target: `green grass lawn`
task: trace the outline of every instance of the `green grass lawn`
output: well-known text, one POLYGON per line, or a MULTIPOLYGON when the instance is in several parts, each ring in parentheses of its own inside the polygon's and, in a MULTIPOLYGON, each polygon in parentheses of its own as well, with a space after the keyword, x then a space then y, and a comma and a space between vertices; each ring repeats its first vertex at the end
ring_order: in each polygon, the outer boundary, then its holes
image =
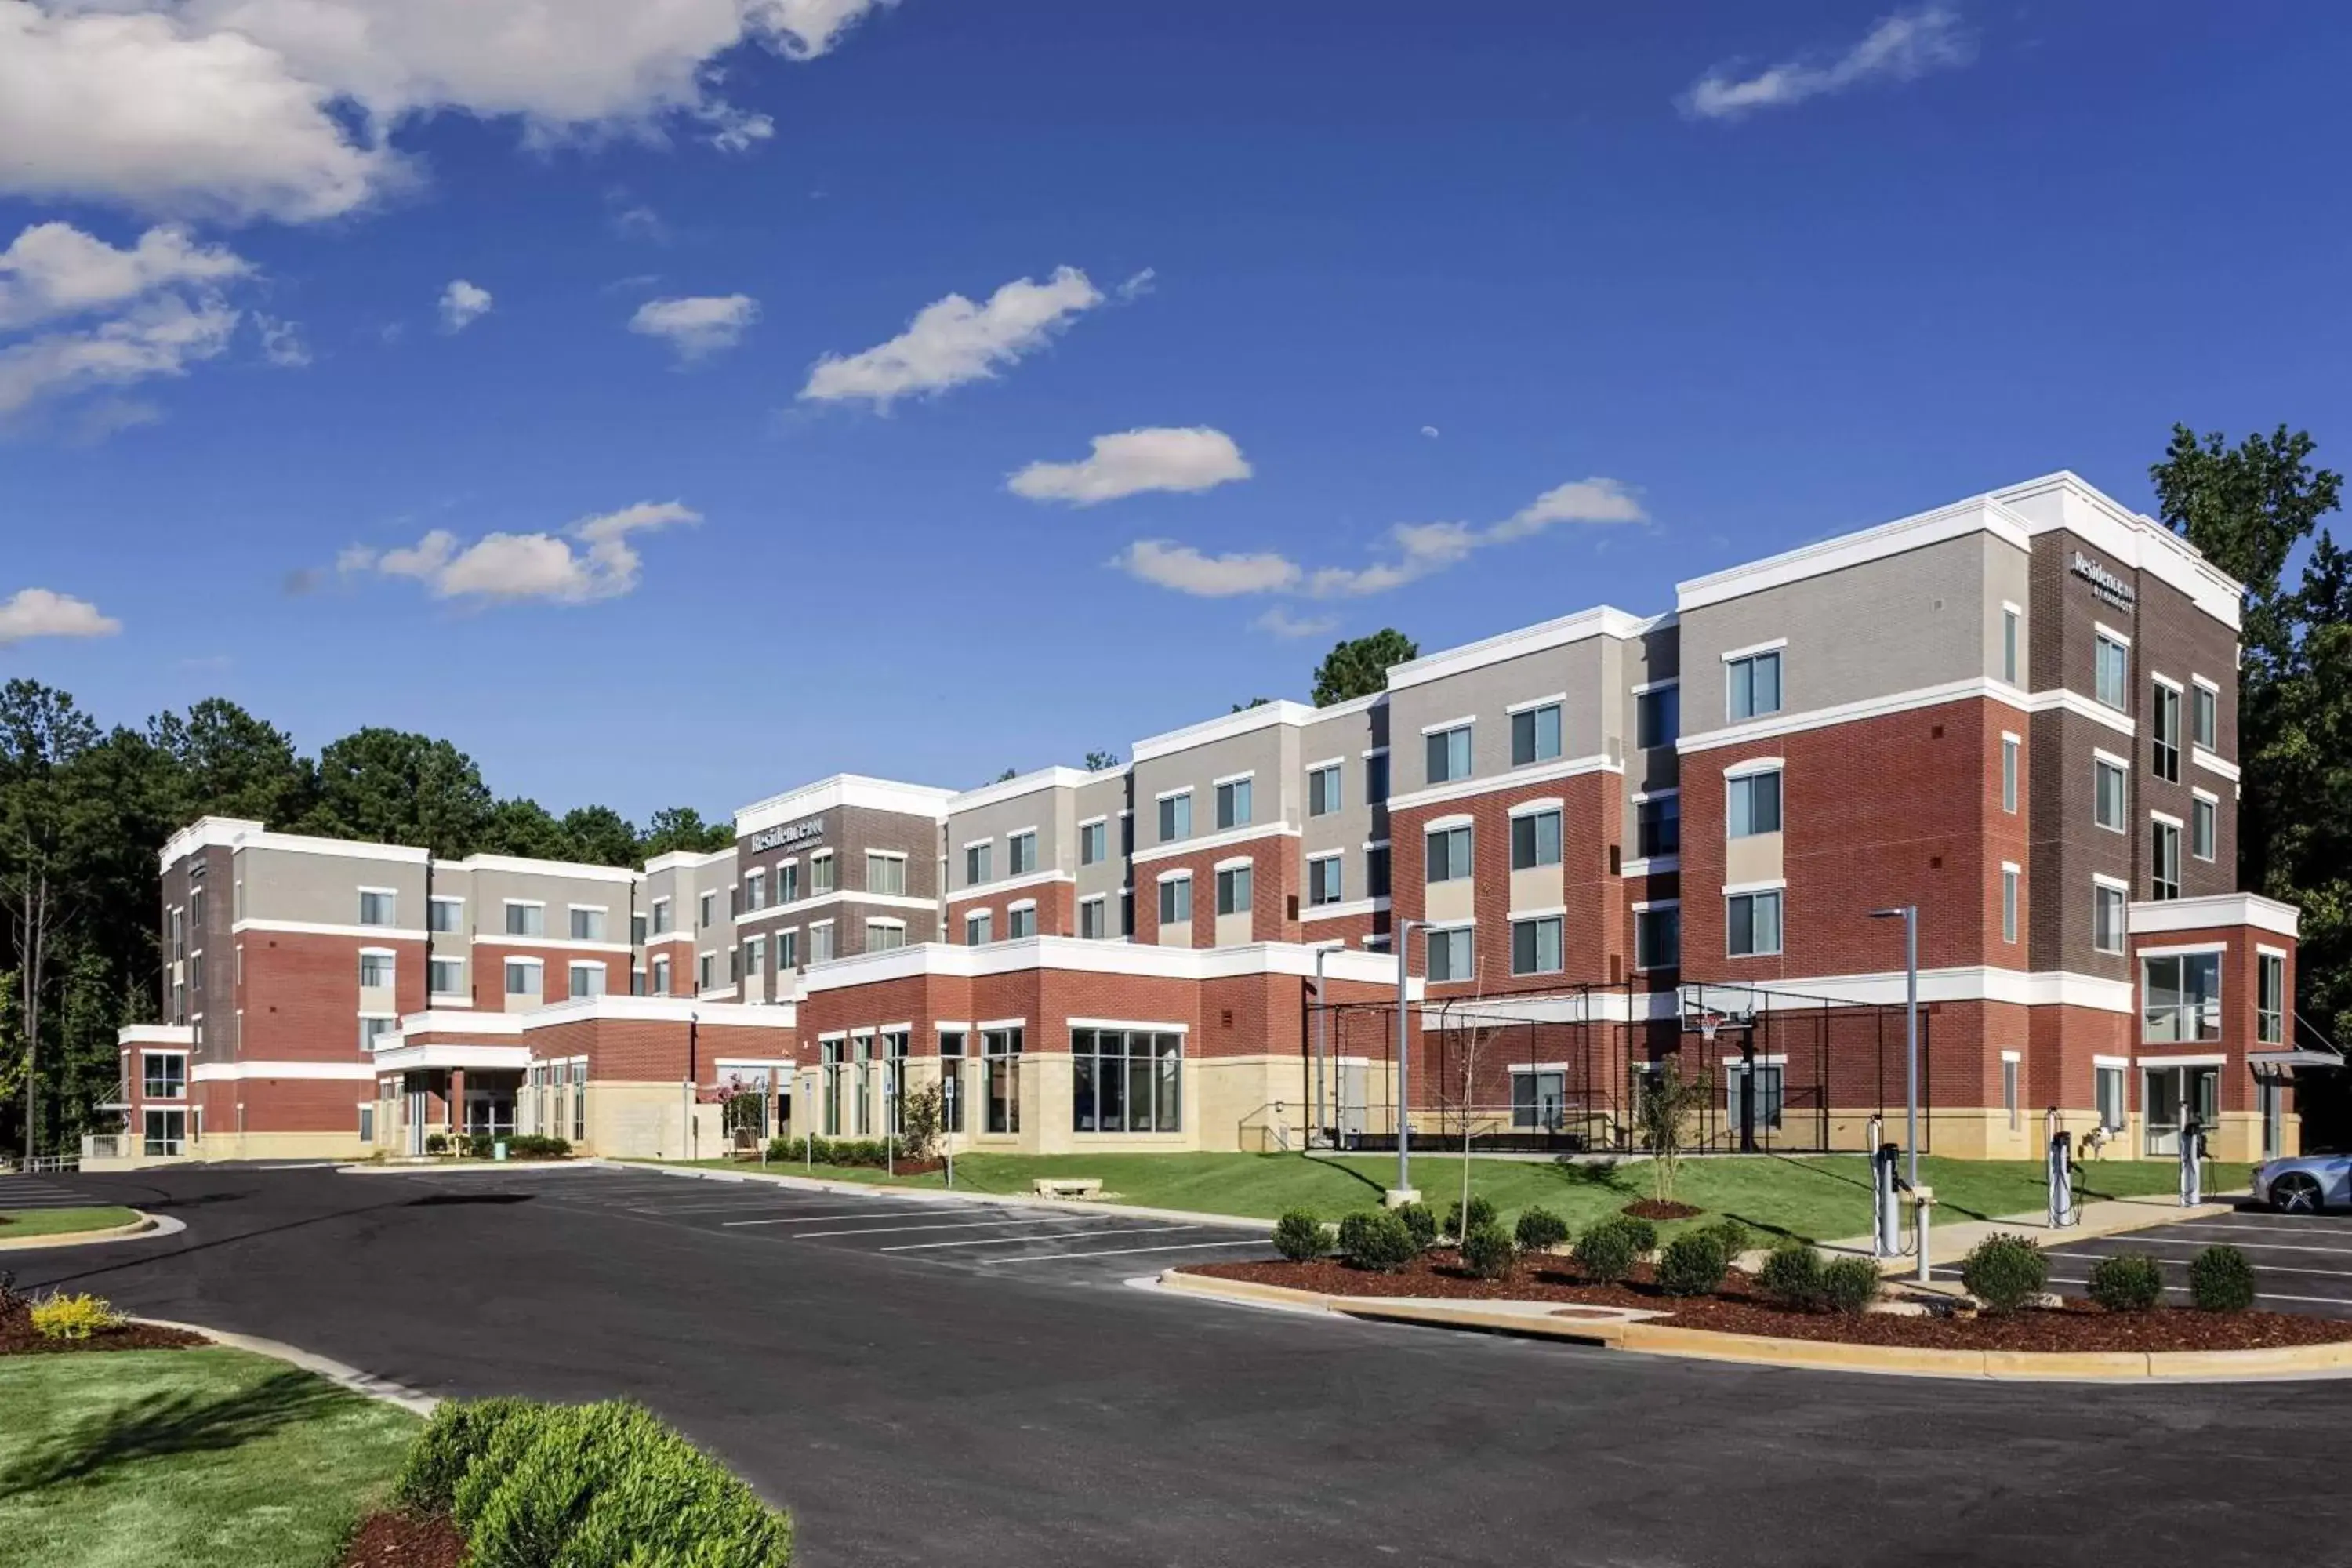
POLYGON ((128 1207, 99 1207, 28 1210, 0 1210, 0 1241, 110 1228, 133 1223, 139 1215, 128 1207))
MULTIPOLYGON (((1308 1206, 1328 1218, 1376 1205, 1396 1172, 1394 1157, 1176 1153, 1053 1156, 969 1155, 955 1162, 959 1190, 1025 1194, 1038 1176, 1100 1178, 1107 1201, 1271 1219, 1291 1206, 1308 1206)), ((1689 1158, 1682 1165, 1676 1196, 1717 1215, 1732 1215, 1764 1231, 1829 1241, 1866 1233, 1870 1226, 1869 1165, 1864 1156, 1788 1157, 1761 1155, 1689 1158)), ((1644 1160, 1607 1167, 1481 1158, 1471 1162, 1471 1191, 1494 1202, 1507 1226, 1523 1207, 1541 1204, 1579 1227, 1653 1194, 1653 1167, 1644 1160)), ((1921 1177, 1936 1190, 1941 1215, 1982 1219, 2041 1210, 2047 1202, 2041 1163, 1968 1161, 1930 1156, 1921 1160, 1921 1177)), ((2178 1171, 2169 1161, 2114 1161, 2085 1166, 2084 1200, 2171 1193, 2178 1171)), ((1441 1215, 1461 1191, 1461 1158, 1423 1152, 1412 1159, 1413 1180, 1441 1215)), ((818 1165, 812 1173, 829 1180, 884 1184, 891 1181, 878 1169, 818 1165)), ((2210 1166, 2207 1185, 2215 1192, 2242 1188, 2248 1180, 2247 1166, 2210 1166)), ((939 1189, 944 1177, 937 1173, 897 1181, 898 1185, 939 1189)), ((704 1161, 699 1165, 756 1170, 733 1162, 704 1161)), ((770 1167, 785 1173, 804 1173, 796 1163, 770 1167)))
POLYGON ((215 1349, 5 1356, 0 1364, 0 1568, 325 1568, 357 1518, 382 1500, 418 1419, 266 1357, 215 1349))

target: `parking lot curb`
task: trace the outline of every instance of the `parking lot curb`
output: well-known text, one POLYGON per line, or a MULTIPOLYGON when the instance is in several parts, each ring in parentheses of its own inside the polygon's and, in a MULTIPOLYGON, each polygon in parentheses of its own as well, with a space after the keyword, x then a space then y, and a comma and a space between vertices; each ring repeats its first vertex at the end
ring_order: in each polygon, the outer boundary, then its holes
POLYGON ((142 1316, 134 1321, 200 1334, 216 1345, 282 1361, 363 1396, 398 1406, 418 1415, 429 1417, 441 1402, 439 1397, 365 1372, 332 1359, 276 1341, 236 1333, 204 1325, 142 1316))
POLYGON ((597 1157, 478 1162, 474 1161, 438 1163, 429 1160, 404 1163, 373 1163, 334 1165, 335 1173, 344 1175, 491 1174, 510 1174, 520 1171, 541 1171, 625 1168, 617 1162, 597 1157))
POLYGON ((1565 1321, 1488 1309, 1476 1302, 1439 1305, 1392 1298, 1343 1297, 1169 1269, 1159 1277, 1160 1287, 1173 1292, 1250 1305, 1316 1310, 1356 1319, 1512 1334, 1649 1354, 1784 1368, 1990 1381, 2260 1381, 2352 1376, 2352 1342, 2229 1352, 2036 1352, 1876 1345, 1732 1334, 1643 1321, 1604 1322, 1565 1321))
POLYGON ((1028 1194, 983 1193, 962 1189, 903 1187, 895 1184, 837 1181, 750 1170, 738 1171, 644 1162, 613 1162, 615 1169, 657 1172, 672 1176, 730 1183, 750 1183, 835 1194, 941 1200, 972 1205, 991 1205, 1075 1214, 1157 1219, 1272 1233, 1275 1221, 1253 1217, 1090 1201, 1049 1199, 1028 1194))
POLYGON ((171 1234, 184 1227, 177 1220, 165 1220, 136 1211, 140 1216, 132 1223, 91 1231, 73 1232, 0 1240, 0 1253, 98 1245, 126 1240, 154 1234, 171 1234))

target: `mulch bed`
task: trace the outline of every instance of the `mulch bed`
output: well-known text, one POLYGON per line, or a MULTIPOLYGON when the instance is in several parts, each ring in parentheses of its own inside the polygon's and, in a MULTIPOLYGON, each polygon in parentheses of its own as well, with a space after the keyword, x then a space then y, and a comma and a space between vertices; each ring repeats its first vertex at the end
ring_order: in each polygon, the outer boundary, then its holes
POLYGON ((49 1339, 39 1334, 32 1326, 28 1310, 20 1309, 0 1315, 0 1355, 186 1348, 209 1343, 204 1336, 187 1331, 133 1322, 79 1340, 49 1339))
POLYGON ((466 1556, 467 1543, 463 1535, 446 1515, 386 1510, 366 1516, 356 1528, 336 1568, 459 1568, 466 1556))
POLYGON ((1701 1208, 1677 1202, 1654 1199, 1642 1199, 1623 1205, 1622 1212, 1629 1215, 1653 1221, 1671 1221, 1695 1217, 1706 1212, 1701 1208))
POLYGON ((1429 1252, 1400 1274, 1360 1270, 1335 1259, 1210 1263, 1185 1267, 1183 1272, 1349 1297, 1421 1297, 1478 1300, 1532 1300, 1635 1309, 1668 1314, 1653 1321, 1728 1333, 1902 1347, 2043 1352, 2157 1352, 2257 1349, 2352 1341, 2352 1322, 2264 1311, 2224 1314, 2179 1308, 2116 1315, 2072 1298, 2063 1308, 1969 1318, 1916 1317, 1878 1313, 1850 1316, 1790 1310, 1761 1295, 1748 1277, 1733 1271, 1715 1297, 1675 1298, 1659 1291, 1647 1264, 1622 1285, 1585 1282, 1565 1258, 1520 1262, 1504 1280, 1480 1280, 1461 1268, 1452 1251, 1429 1252))

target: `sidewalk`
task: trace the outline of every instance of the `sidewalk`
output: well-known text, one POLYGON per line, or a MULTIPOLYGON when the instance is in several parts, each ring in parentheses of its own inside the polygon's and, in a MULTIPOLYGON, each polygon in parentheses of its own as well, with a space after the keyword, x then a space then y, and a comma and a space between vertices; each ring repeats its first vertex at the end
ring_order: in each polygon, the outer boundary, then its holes
MULTIPOLYGON (((1958 1264, 1979 1242, 1998 1232, 2023 1236, 2046 1247, 2229 1214, 2237 1207, 2232 1199, 2242 1193, 2184 1208, 2176 1197, 2162 1195, 2102 1200, 2077 1205, 2078 1223, 2053 1230, 2045 1210, 1984 1220, 1943 1220, 1931 1215, 1929 1236, 1931 1267, 1958 1264)), ((1833 1256, 1874 1257, 1874 1238, 1867 1234, 1822 1245, 1822 1253, 1833 1256)), ((1916 1269, 1916 1257, 1907 1255, 1880 1261, 1884 1272, 1907 1274, 1916 1269)), ((1903 1232, 1907 1245, 1910 1226, 1906 1219, 1903 1232)))

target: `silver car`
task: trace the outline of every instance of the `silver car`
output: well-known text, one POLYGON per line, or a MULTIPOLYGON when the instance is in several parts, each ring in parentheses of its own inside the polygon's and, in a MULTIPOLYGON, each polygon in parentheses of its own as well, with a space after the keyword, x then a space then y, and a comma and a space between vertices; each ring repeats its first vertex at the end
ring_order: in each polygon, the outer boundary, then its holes
POLYGON ((2314 1214, 2327 1206, 2352 1206, 2352 1154, 2316 1154, 2268 1161, 2255 1168, 2251 1178, 2253 1201, 2284 1214, 2314 1214))

